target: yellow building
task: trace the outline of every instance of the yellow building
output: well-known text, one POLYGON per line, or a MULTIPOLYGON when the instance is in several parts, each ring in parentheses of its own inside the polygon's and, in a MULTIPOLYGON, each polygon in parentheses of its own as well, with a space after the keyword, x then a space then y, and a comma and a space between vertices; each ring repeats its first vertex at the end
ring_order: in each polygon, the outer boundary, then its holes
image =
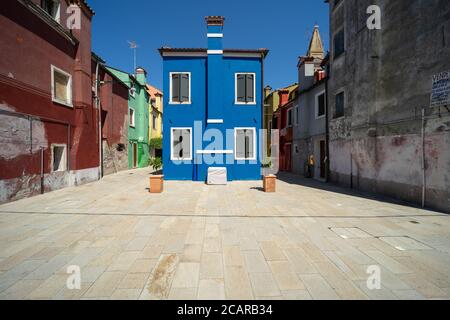
POLYGON ((150 157, 162 157, 162 138, 163 130, 162 126, 163 108, 163 93, 159 90, 152 86, 147 84, 147 91, 150 96, 149 111, 149 130, 150 152, 150 157))
POLYGON ((272 143, 271 138, 271 133, 272 133, 271 129, 274 128, 273 118, 274 114, 277 110, 280 105, 280 101, 279 92, 285 90, 289 91, 289 102, 293 97, 293 95, 298 88, 299 87, 297 83, 291 85, 281 89, 274 90, 269 86, 264 87, 264 119, 263 128, 266 129, 266 136, 267 150, 269 155, 271 155, 271 147, 272 143))

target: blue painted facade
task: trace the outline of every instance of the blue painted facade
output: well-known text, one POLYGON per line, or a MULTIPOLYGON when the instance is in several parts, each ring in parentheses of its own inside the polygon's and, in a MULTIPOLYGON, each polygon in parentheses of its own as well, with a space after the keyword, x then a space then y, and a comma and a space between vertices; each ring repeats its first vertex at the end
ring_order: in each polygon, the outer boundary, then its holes
POLYGON ((223 50, 221 37, 223 25, 218 25, 209 21, 207 26, 208 40, 208 49, 183 49, 163 48, 159 49, 163 59, 163 71, 164 113, 163 124, 165 133, 163 137, 163 168, 165 180, 183 180, 206 181, 209 167, 227 167, 227 180, 261 180, 260 143, 260 131, 262 127, 263 79, 263 61, 268 51, 264 49, 256 50, 223 50), (235 128, 250 128, 255 130, 255 140, 256 150, 252 160, 236 160, 235 128), (192 137, 191 150, 190 154, 192 159, 182 161, 173 159, 173 143, 172 132, 173 128, 191 128, 192 137), (236 73, 251 73, 255 75, 255 103, 243 104, 236 104, 236 73), (190 74, 190 102, 178 103, 171 103, 172 74, 178 72, 190 74), (215 139, 211 136, 220 137, 215 139))

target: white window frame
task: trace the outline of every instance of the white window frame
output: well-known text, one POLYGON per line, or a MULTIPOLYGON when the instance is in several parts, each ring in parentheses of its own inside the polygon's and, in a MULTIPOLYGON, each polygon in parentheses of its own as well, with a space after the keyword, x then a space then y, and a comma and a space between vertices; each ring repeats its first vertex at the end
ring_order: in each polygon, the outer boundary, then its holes
POLYGON ((324 118, 326 114, 326 102, 327 96, 326 98, 325 90, 323 90, 315 95, 315 118, 316 120, 324 118), (318 98, 323 94, 324 96, 324 104, 325 102, 324 109, 324 114, 320 116, 318 115, 319 111, 319 103, 318 98))
POLYGON ((53 65, 51 65, 51 91, 52 101, 59 104, 73 108, 72 93, 72 75, 57 67, 53 65), (55 94, 54 75, 55 71, 69 78, 67 88, 68 92, 67 95, 69 98, 69 102, 57 99, 55 94))
POLYGON ((257 147, 256 128, 254 127, 235 127, 234 130, 234 156, 235 160, 241 161, 244 160, 252 161, 257 159, 257 147), (241 158, 237 157, 237 151, 236 153, 237 145, 237 130, 252 130, 253 132, 253 157, 249 158, 241 158))
POLYGON ((54 143, 56 144, 51 144, 51 172, 63 172, 67 171, 67 163, 68 165, 67 157, 68 159, 67 152, 67 144, 62 144, 54 143), (54 148, 56 147, 63 147, 64 149, 63 155, 62 158, 64 162, 64 169, 60 170, 54 170, 54 148))
POLYGON ((193 134, 192 127, 171 127, 170 136, 170 160, 173 161, 191 161, 193 158, 193 147, 192 143, 193 139, 193 134), (173 131, 176 130, 190 130, 190 156, 189 158, 183 157, 185 158, 177 158, 173 157, 173 131))
POLYGON ((129 108, 129 126, 135 128, 135 112, 136 112, 134 108, 130 107, 129 108), (130 110, 133 110, 133 117, 131 117, 130 112, 130 110))
POLYGON ((235 104, 238 105, 256 105, 256 73, 252 72, 238 72, 236 73, 235 74, 235 104), (249 74, 253 75, 253 93, 254 101, 252 102, 238 102, 237 97, 237 79, 238 75, 249 75, 249 74))
POLYGON ((131 81, 130 84, 129 93, 131 97, 135 98, 136 94, 136 88, 133 81, 131 81))
POLYGON ((180 105, 185 104, 183 105, 188 105, 192 104, 191 91, 191 72, 179 71, 175 72, 169 72, 169 104, 176 105, 180 105), (189 101, 185 102, 181 102, 173 101, 172 94, 172 75, 175 74, 188 74, 189 78, 189 101))
MULTIPOLYGON (((48 12, 44 10, 46 13, 48 15, 57 22, 60 23, 61 11, 61 0, 54 0, 52 1, 54 6, 57 6, 57 9, 55 13, 55 17, 54 17, 48 13, 48 12)), ((42 5, 42 2, 41 3, 42 5)))

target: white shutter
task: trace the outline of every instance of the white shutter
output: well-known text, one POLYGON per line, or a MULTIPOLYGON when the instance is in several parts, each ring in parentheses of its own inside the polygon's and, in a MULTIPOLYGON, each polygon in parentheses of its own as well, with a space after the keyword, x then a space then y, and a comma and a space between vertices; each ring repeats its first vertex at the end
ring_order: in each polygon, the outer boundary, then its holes
POLYGON ((238 129, 235 134, 236 134, 235 156, 236 158, 241 159, 245 158, 245 134, 243 129, 238 129))
POLYGON ((254 158, 254 130, 248 129, 245 136, 246 138, 246 151, 245 149, 246 154, 246 158, 249 159, 254 158))
POLYGON ((189 129, 186 129, 182 130, 182 135, 183 139, 182 143, 183 153, 183 158, 186 159, 190 159, 191 157, 191 130, 189 129))

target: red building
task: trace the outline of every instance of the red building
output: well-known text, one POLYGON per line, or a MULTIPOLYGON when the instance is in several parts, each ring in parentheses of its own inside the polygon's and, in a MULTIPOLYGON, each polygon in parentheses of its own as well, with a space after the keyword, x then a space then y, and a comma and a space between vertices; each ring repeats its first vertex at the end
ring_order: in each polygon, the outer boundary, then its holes
POLYGON ((128 152, 127 148, 128 144, 128 97, 129 91, 128 86, 124 83, 105 67, 105 61, 93 53, 92 56, 92 73, 94 93, 94 97, 98 96, 98 100, 94 101, 99 107, 101 111, 101 124, 102 138, 101 159, 102 159, 100 171, 102 176, 128 169, 128 152), (99 92, 96 96, 95 92, 99 92))
POLYGON ((91 41, 91 20, 94 13, 84 0, 16 0, 14 1, 3 1, 0 7, 0 46, 1 50, 0 73, 0 202, 9 201, 44 192, 99 179, 100 148, 99 139, 99 113, 93 100, 95 89, 92 80, 91 41))
POLYGON ((282 89, 278 91, 279 99, 279 104, 278 108, 274 114, 274 123, 276 123, 276 128, 279 129, 279 170, 290 172, 292 171, 292 153, 293 131, 294 114, 295 108, 294 104, 296 101, 296 95, 297 89, 291 92, 287 89, 282 89))

